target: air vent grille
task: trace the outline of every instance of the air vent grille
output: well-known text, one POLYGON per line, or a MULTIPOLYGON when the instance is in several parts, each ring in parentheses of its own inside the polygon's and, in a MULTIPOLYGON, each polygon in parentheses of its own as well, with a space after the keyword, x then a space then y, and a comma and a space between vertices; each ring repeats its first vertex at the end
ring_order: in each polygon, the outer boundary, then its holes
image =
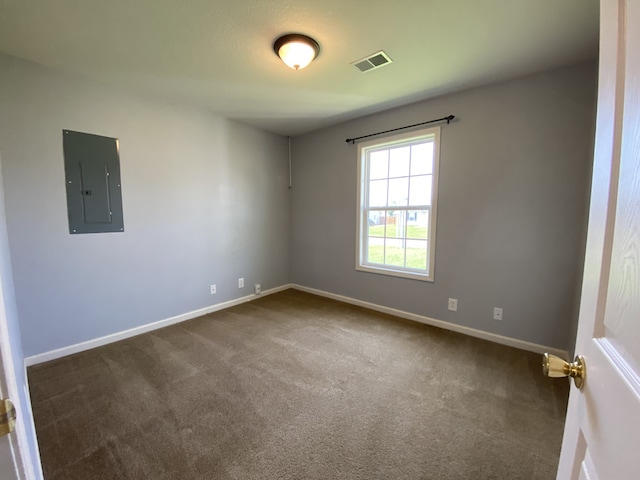
POLYGON ((368 56, 362 59, 355 61, 351 63, 356 69, 363 73, 379 68, 392 62, 389 56, 383 51, 379 51, 368 56))

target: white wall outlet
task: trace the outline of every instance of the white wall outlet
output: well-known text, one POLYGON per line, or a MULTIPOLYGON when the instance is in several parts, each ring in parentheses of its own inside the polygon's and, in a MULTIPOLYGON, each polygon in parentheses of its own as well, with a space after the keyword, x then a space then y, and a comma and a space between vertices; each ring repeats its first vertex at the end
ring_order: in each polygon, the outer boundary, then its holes
POLYGON ((457 311, 458 305, 458 299, 450 298, 448 300, 448 310, 451 311, 457 311))
POLYGON ((216 290, 216 286, 217 285, 214 284, 210 285, 210 294, 212 295, 217 293, 216 290))
POLYGON ((256 294, 260 294, 261 292, 261 285, 259 284, 255 284, 254 287, 254 293, 256 294))
POLYGON ((244 278, 239 278, 238 281, 238 288, 244 288, 244 278))
POLYGON ((493 319, 501 321, 503 318, 503 309, 501 308, 495 307, 493 311, 493 319))

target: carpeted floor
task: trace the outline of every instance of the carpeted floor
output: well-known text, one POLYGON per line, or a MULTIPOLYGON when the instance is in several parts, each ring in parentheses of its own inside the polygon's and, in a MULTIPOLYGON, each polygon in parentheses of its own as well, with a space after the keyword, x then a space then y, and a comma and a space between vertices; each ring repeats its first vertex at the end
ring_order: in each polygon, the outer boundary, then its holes
POLYGON ((541 356, 399 319, 293 290, 289 290, 207 316, 28 369, 36 426, 46 480, 143 479, 325 479, 506 479, 555 479, 569 385, 562 379, 552 380, 541 376, 541 356))

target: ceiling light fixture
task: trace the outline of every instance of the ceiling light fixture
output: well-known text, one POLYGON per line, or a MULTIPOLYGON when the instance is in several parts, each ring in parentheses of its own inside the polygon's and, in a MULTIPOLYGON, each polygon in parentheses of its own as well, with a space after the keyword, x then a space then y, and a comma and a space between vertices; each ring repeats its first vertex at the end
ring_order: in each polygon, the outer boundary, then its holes
POLYGON ((276 54, 281 58, 283 62, 291 68, 298 70, 303 68, 310 64, 317 56, 320 50, 320 46, 315 40, 308 36, 301 34, 288 34, 282 36, 275 40, 273 47, 276 54))

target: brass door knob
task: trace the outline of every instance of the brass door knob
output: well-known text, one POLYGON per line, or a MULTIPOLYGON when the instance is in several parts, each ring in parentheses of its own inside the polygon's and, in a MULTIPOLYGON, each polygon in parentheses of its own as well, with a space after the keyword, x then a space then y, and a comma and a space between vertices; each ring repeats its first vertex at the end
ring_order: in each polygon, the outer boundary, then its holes
POLYGON ((543 356, 543 361, 542 366, 544 375, 550 377, 573 377, 577 389, 582 389, 586 378, 586 364, 583 356, 577 355, 573 363, 570 363, 557 356, 546 353, 543 356))
POLYGON ((14 406, 12 402, 8 399, 0 399, 0 437, 7 435, 14 431, 15 426, 16 422, 16 411, 14 406))

